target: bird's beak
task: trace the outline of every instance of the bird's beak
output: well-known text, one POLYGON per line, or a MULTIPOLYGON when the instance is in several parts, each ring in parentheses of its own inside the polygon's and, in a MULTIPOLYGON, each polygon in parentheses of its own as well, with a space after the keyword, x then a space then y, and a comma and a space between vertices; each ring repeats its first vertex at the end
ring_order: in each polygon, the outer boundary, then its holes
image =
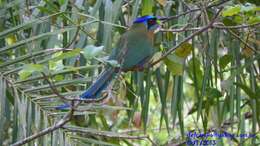
POLYGON ((154 33, 156 33, 160 31, 162 23, 161 22, 158 18, 157 20, 157 26, 155 30, 154 29, 154 33))

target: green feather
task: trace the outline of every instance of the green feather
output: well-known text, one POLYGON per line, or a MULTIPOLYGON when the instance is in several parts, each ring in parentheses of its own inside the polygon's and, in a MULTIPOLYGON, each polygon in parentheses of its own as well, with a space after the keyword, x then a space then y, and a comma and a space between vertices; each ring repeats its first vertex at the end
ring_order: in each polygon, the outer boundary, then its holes
POLYGON ((141 23, 142 24, 136 24, 132 25, 132 26, 129 31, 128 31, 122 35, 117 44, 110 57, 110 59, 115 60, 116 60, 121 64, 121 68, 124 70, 129 70, 139 64, 151 58, 154 53, 153 44, 152 40, 149 39, 148 35, 148 31, 145 25, 141 23))

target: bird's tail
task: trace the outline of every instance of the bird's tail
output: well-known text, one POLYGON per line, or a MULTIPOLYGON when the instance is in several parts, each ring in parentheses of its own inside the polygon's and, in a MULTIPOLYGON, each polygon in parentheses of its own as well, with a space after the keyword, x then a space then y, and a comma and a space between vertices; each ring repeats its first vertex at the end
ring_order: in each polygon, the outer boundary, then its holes
MULTIPOLYGON (((109 84, 112 80, 116 74, 116 68, 112 67, 109 67, 105 69, 106 70, 102 72, 94 83, 92 83, 90 87, 82 94, 80 96, 81 99, 95 99, 99 97, 102 92, 109 84)), ((70 105, 69 104, 65 104, 63 105, 55 107, 57 108, 55 109, 60 110, 65 109, 70 107, 70 105)))
POLYGON ((98 97, 101 93, 109 84, 112 80, 116 74, 116 68, 112 67, 108 67, 107 69, 106 67, 106 70, 102 72, 94 83, 79 97, 82 99, 93 99, 98 98, 98 97))
POLYGON ((62 110, 66 109, 70 107, 70 104, 66 103, 62 105, 60 105, 55 107, 56 110, 62 110))

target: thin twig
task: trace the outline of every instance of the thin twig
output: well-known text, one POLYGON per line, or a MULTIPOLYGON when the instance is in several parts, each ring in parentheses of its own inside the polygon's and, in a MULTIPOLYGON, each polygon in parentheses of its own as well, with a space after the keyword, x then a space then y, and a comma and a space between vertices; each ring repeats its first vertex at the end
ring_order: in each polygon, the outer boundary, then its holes
POLYGON ((202 28, 200 27, 195 27, 193 28, 185 28, 171 29, 163 29, 163 28, 159 30, 162 32, 179 32, 192 31, 200 30, 202 28))
POLYGON ((80 26, 78 26, 76 30, 76 32, 70 43, 65 46, 65 48, 70 48, 72 44, 76 41, 78 34, 79 36, 80 26))
POLYGON ((61 95, 57 89, 56 89, 54 84, 53 84, 51 80, 49 80, 47 75, 43 72, 41 72, 41 73, 43 77, 47 82, 49 85, 49 86, 53 92, 55 94, 60 98, 64 100, 65 100, 65 97, 61 95))
POLYGON ((239 29, 243 28, 254 27, 254 26, 258 27, 259 24, 260 26, 260 22, 256 23, 255 23, 247 25, 242 25, 230 26, 226 26, 222 23, 214 23, 213 26, 214 28, 223 29, 239 29))
MULTIPOLYGON (((213 24, 212 27, 218 29, 239 29, 253 27, 258 27, 259 24, 260 26, 260 23, 251 24, 247 25, 243 25, 229 26, 225 26, 223 23, 217 22, 213 24)), ((201 27, 194 27, 192 28, 187 28, 171 29, 160 29, 160 31, 165 32, 179 32, 190 31, 199 30, 203 28, 201 27)))
MULTIPOLYGON (((184 15, 186 15, 193 12, 199 11, 202 9, 200 8, 195 8, 197 9, 192 9, 183 13, 173 16, 167 17, 163 17, 159 19, 163 21, 168 21, 174 19, 176 19, 184 15)), ((206 9, 214 7, 219 6, 231 0, 224 0, 220 2, 219 3, 210 5, 206 7, 206 9)))
POLYGON ((241 38, 239 37, 241 36, 239 36, 231 30, 229 29, 226 30, 229 32, 229 33, 240 41, 247 47, 255 53, 259 53, 257 51, 246 42, 241 38))
POLYGON ((98 22, 109 25, 116 27, 127 29, 128 27, 117 24, 110 22, 101 20, 93 16, 87 14, 81 13, 76 13, 77 15, 89 18, 93 19, 97 22, 98 22))
POLYGON ((150 136, 147 136, 148 141, 150 141, 151 142, 153 146, 158 146, 160 144, 158 144, 152 140, 150 136))
POLYGON ((163 54, 160 58, 149 65, 149 66, 153 66, 161 61, 166 57, 169 55, 175 50, 186 42, 188 41, 197 35, 203 32, 208 30, 208 29, 212 27, 215 21, 219 15, 223 8, 220 8, 218 12, 217 12, 215 16, 208 25, 195 32, 179 43, 179 44, 172 48, 166 51, 167 52, 163 54))

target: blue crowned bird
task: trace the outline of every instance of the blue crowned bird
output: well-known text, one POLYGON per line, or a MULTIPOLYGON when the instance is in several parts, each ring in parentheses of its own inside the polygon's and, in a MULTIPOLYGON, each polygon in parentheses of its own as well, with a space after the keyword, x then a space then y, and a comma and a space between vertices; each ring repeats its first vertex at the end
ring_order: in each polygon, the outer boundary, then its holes
MULTIPOLYGON (((110 65, 107 65, 104 70, 99 76, 96 80, 80 97, 82 99, 95 99, 99 97, 102 92, 109 84, 116 75, 117 74, 122 71, 124 72, 131 71, 141 70, 145 67, 143 65, 147 63, 151 58, 155 52, 153 45, 153 41, 155 32, 160 26, 159 20, 154 16, 149 15, 136 18, 133 23, 129 30, 124 33, 121 37, 117 43, 115 48, 109 57, 109 60, 115 60, 119 63, 120 67, 114 67, 110 65)), ((55 109, 62 109, 67 108, 71 105, 66 104, 58 107, 55 109)))

